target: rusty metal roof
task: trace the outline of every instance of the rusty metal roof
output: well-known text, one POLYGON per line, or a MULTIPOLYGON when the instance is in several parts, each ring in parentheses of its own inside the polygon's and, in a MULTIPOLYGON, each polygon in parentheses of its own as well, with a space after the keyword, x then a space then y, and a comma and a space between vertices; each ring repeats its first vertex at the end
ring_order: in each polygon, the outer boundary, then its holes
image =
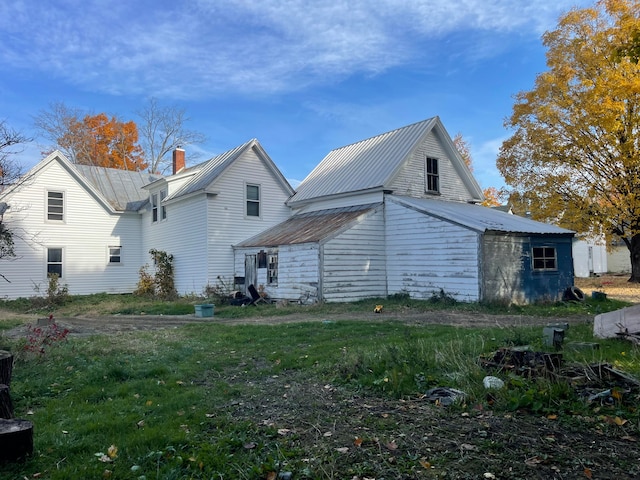
POLYGON ((364 215, 368 214, 381 204, 373 204, 331 209, 318 211, 296 215, 262 233, 236 245, 236 247, 252 247, 256 246, 271 247, 315 242, 319 242, 343 230, 364 215))

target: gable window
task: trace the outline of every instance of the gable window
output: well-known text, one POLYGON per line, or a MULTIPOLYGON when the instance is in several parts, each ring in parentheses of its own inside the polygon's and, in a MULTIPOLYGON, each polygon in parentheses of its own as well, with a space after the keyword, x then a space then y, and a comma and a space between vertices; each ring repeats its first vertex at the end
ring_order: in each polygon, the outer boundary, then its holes
POLYGON ((120 264, 121 262, 121 251, 122 247, 120 246, 109 246, 108 248, 109 264, 120 264))
POLYGON ((62 248, 47 248, 47 276, 49 277, 50 275, 57 274, 58 278, 62 278, 62 248))
POLYGON ((160 206, 161 220, 166 220, 167 216, 167 212, 166 207, 162 202, 163 202, 167 195, 167 191, 165 190, 161 190, 160 193, 160 206))
POLYGON ((435 193, 439 193, 439 174, 438 159, 430 157, 426 157, 426 168, 425 181, 426 183, 425 187, 427 192, 435 193))
POLYGON ((58 221, 64 221, 64 199, 63 192, 47 191, 47 220, 58 221))
POLYGON ((532 252, 533 271, 546 271, 557 270, 557 257, 556 248, 552 247, 533 247, 532 252))
POLYGON ((278 253, 271 253, 268 255, 267 284, 277 284, 278 274, 278 253))
POLYGON ((260 187, 257 185, 246 185, 246 216, 259 217, 260 215, 260 187))

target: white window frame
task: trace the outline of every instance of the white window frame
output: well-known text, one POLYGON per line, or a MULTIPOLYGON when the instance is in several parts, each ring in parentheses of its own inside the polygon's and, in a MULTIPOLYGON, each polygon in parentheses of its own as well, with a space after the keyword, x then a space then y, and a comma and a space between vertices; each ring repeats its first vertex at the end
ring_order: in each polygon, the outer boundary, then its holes
POLYGON ((252 183, 245 183, 244 195, 245 199, 245 218, 261 218, 262 211, 261 198, 261 185, 252 183), (252 204, 257 204, 258 211, 258 215, 249 214, 249 207, 250 202, 252 204), (249 198, 249 187, 253 187, 257 188, 257 199, 249 198))
POLYGON ((158 221, 158 193, 152 193, 150 198, 151 204, 151 222, 153 223, 157 223, 158 221))
POLYGON ((167 209, 165 205, 163 203, 164 200, 167 196, 167 190, 165 189, 161 189, 159 195, 160 217, 160 221, 166 220, 167 218, 167 209))
POLYGON ((122 265, 122 246, 116 245, 107 246, 108 265, 122 265), (117 254, 113 251, 117 248, 118 252, 117 254), (119 261, 114 261, 113 259, 117 257, 119 261))
POLYGON ((438 158, 434 157, 427 156, 425 159, 425 192, 430 193, 440 193, 440 163, 438 158), (434 170, 433 166, 435 166, 435 172, 432 171, 434 170))
POLYGON ((50 273, 58 273, 56 272, 49 272, 49 265, 60 265, 60 271, 59 278, 62 279, 64 275, 64 247, 46 247, 45 256, 45 275, 48 280, 48 278, 50 273), (60 250, 60 262, 54 262, 49 260, 49 252, 53 250, 60 250))
POLYGON ((66 200, 64 191, 54 190, 46 190, 46 201, 45 218, 47 222, 64 223, 65 219, 65 206, 66 200), (61 212, 53 212, 49 209, 61 208, 61 212), (55 197, 51 197, 50 194, 60 195, 60 198, 55 197), (60 205, 51 204, 50 202, 55 202, 60 201, 60 205), (51 214, 52 215, 61 217, 59 218, 50 218, 51 214))

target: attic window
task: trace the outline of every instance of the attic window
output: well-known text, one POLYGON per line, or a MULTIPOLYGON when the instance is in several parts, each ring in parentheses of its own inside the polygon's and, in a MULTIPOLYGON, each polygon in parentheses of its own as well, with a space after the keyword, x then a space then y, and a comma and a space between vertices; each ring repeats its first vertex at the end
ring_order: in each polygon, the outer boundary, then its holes
POLYGON ((64 196, 62 192, 47 191, 47 220, 60 221, 64 221, 64 196))
POLYGON ((439 193, 439 176, 438 159, 430 157, 426 157, 426 161, 425 184, 426 192, 433 193, 439 193))
POLYGON ((553 271, 557 270, 557 258, 556 247, 533 247, 532 255, 533 269, 535 271, 553 271))
POLYGON ((247 184, 246 187, 246 216, 253 217, 260 217, 260 185, 251 185, 247 184))

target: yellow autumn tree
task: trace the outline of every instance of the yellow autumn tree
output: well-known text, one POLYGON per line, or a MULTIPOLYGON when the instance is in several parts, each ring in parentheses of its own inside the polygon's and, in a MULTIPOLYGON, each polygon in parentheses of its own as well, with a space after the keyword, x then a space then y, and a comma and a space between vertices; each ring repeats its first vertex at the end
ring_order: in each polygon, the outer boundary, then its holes
POLYGON ((514 133, 502 146, 496 165, 513 192, 535 219, 553 222, 581 233, 603 233, 621 238, 629 249, 632 268, 631 281, 640 281, 640 68, 638 62, 640 31, 640 2, 631 0, 601 0, 591 8, 571 10, 561 17, 556 29, 543 35, 548 70, 538 75, 533 89, 516 94, 512 115, 505 123, 514 133))

